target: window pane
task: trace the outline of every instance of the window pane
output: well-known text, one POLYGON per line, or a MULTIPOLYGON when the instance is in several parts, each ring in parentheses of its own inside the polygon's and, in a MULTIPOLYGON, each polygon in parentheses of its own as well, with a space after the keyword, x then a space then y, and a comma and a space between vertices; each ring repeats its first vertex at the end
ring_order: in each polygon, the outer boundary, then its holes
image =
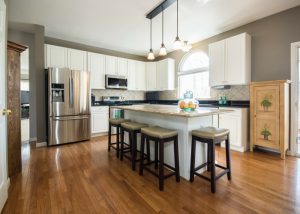
POLYGON ((210 96, 209 78, 209 72, 203 72, 195 74, 194 73, 195 77, 194 82, 195 80, 194 87, 194 97, 197 98, 209 98, 210 96))
POLYGON ((202 52, 196 52, 191 54, 190 54, 186 59, 183 64, 180 72, 184 72, 185 71, 197 69, 201 68, 205 68, 209 66, 209 60, 208 55, 202 52))
POLYGON ((180 98, 184 98, 184 93, 187 91, 193 91, 194 87, 194 77, 193 79, 194 74, 191 74, 189 75, 180 76, 179 79, 179 96, 180 98))

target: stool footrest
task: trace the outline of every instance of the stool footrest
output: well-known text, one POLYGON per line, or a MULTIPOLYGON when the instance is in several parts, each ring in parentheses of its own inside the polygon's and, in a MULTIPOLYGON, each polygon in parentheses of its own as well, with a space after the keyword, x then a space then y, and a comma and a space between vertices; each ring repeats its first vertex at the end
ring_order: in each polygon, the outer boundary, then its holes
MULTIPOLYGON (((215 180, 217 180, 227 173, 228 171, 229 173, 229 169, 226 169, 220 173, 219 174, 215 176, 215 180)), ((208 181, 211 181, 211 178, 205 176, 199 173, 195 172, 194 173, 195 175, 200 177, 208 181)))
MULTIPOLYGON (((144 167, 144 169, 152 174, 157 177, 159 177, 159 174, 152 170, 147 167, 144 167)), ((166 179, 174 175, 176 175, 176 172, 172 172, 166 175, 165 174, 163 178, 166 179)))
POLYGON ((197 171, 201 169, 206 166, 207 166, 208 163, 206 163, 208 162, 204 163, 199 166, 195 168, 195 171, 197 171))

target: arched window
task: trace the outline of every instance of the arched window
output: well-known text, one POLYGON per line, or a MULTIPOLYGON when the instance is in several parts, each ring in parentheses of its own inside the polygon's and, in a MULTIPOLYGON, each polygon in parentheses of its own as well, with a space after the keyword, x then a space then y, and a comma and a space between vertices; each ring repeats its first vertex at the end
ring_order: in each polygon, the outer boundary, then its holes
POLYGON ((194 51, 184 56, 181 61, 179 67, 178 78, 179 88, 178 86, 179 98, 183 98, 184 93, 187 91, 193 91, 194 98, 210 98, 209 75, 209 59, 206 53, 199 50, 198 51, 194 51))

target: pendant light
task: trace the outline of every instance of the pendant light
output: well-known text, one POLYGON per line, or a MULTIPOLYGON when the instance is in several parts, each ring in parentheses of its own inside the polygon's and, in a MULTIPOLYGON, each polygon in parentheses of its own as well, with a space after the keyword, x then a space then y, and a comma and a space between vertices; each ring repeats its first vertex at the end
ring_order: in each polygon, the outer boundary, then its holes
POLYGON ((154 60, 155 58, 152 48, 152 17, 150 20, 150 48, 147 58, 149 60, 154 60))
POLYGON ((159 56, 163 56, 167 55, 166 46, 165 48, 164 41, 164 9, 162 5, 162 42, 161 47, 159 52, 159 56))
POLYGON ((178 0, 177 1, 177 35, 174 42, 173 46, 174 50, 178 50, 182 48, 182 44, 180 39, 178 35, 178 0))
POLYGON ((187 42, 189 41, 184 41, 182 47, 182 51, 187 52, 191 50, 192 46, 192 45, 187 42))

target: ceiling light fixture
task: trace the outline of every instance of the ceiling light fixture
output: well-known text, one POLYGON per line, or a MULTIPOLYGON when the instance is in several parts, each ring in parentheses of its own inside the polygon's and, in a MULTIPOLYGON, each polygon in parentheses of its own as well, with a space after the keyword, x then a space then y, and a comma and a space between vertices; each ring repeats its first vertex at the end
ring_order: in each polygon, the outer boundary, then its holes
POLYGON ((165 48, 164 41, 164 9, 162 5, 162 42, 161 47, 159 52, 159 56, 163 56, 167 55, 166 46, 165 48))
POLYGON ((150 48, 147 58, 149 60, 154 60, 155 58, 152 47, 152 17, 150 20, 150 48))
POLYGON ((182 43, 178 35, 178 0, 176 1, 177 3, 177 35, 174 42, 173 47, 175 50, 178 50, 182 48, 182 43))
POLYGON ((187 52, 191 50, 192 46, 192 45, 187 42, 189 41, 184 41, 182 47, 182 51, 187 52))

